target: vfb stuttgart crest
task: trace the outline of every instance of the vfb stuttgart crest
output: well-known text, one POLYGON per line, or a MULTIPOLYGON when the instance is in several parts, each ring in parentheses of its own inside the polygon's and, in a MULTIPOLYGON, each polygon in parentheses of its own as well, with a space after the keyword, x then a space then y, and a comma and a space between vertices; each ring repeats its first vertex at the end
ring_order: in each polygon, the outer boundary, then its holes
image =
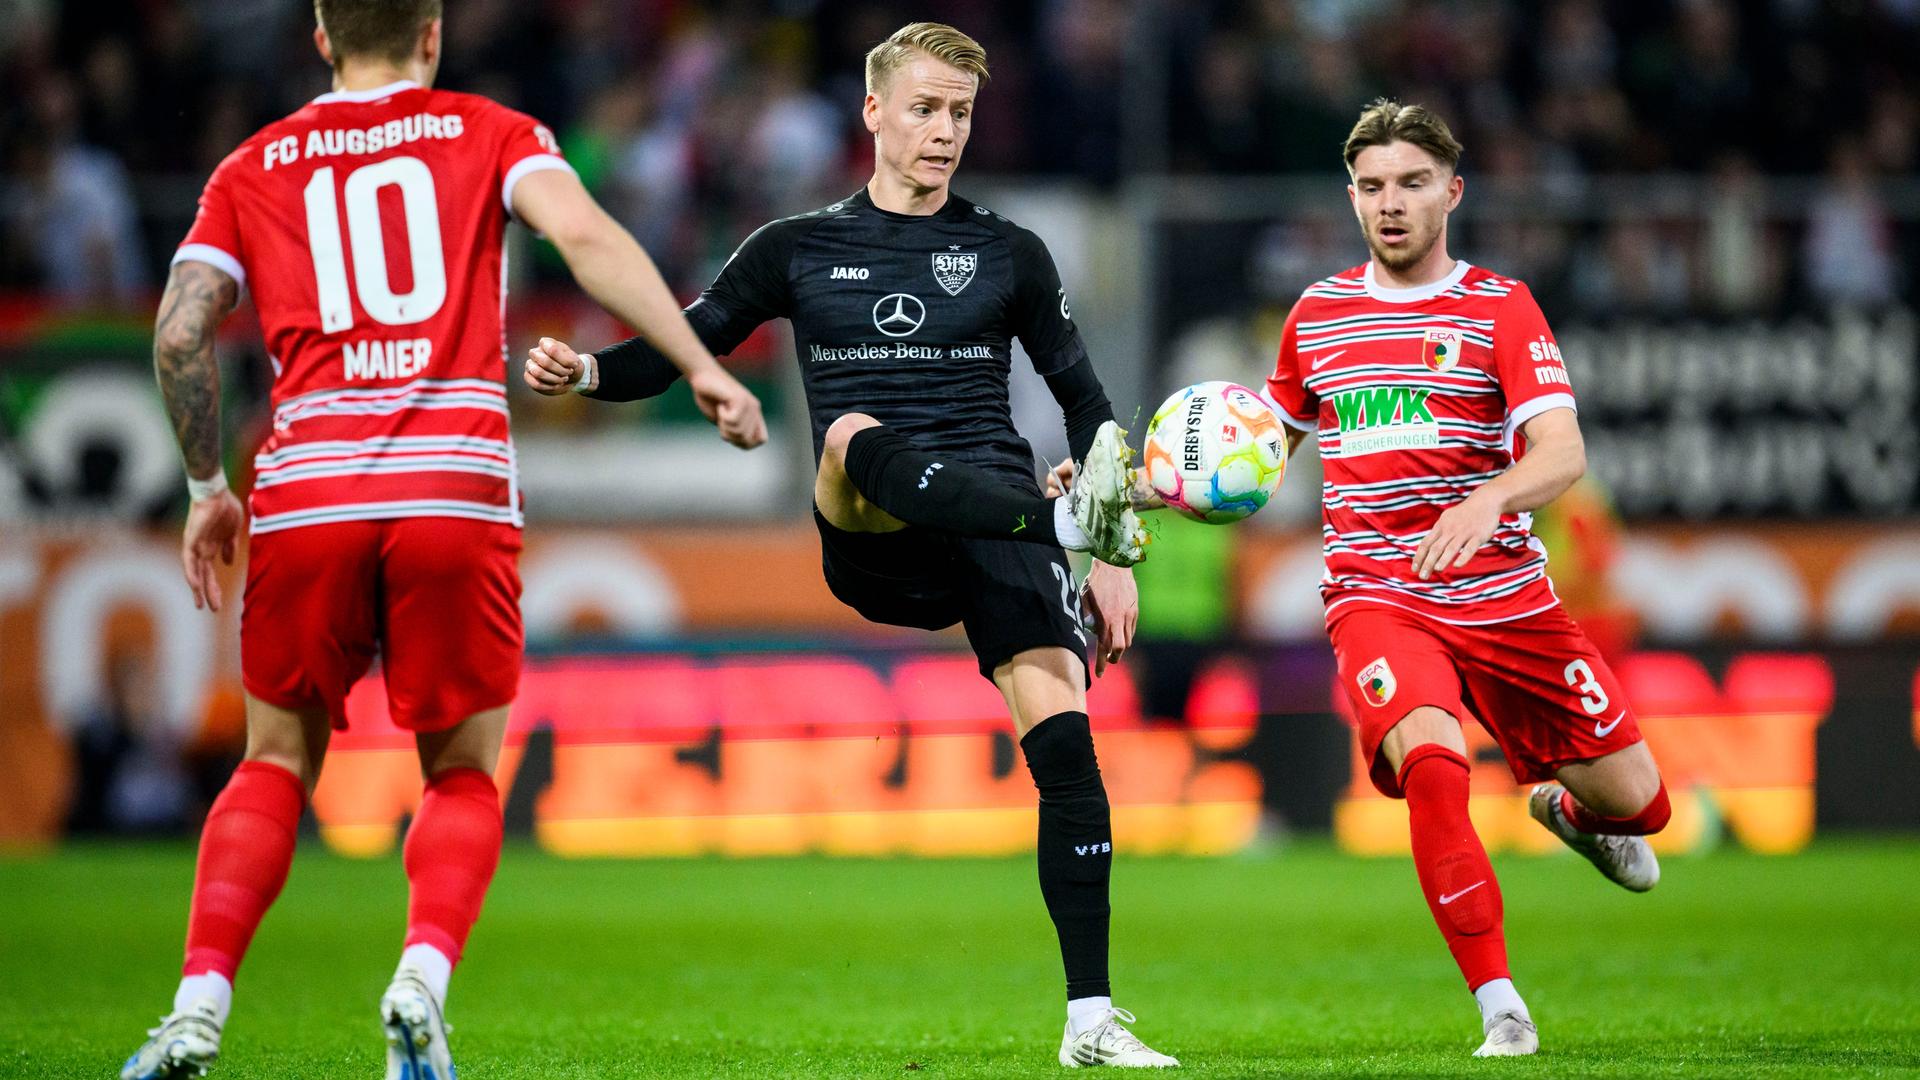
POLYGON ((949 295, 956 296, 966 288, 973 278, 977 267, 977 253, 966 253, 941 252, 932 254, 932 269, 938 283, 949 295))

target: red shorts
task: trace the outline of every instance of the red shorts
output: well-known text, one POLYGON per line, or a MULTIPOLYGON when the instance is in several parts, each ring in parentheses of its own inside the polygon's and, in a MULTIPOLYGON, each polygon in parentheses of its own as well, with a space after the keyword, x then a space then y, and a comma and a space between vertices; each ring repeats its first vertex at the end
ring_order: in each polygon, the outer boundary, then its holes
POLYGON ((453 518, 418 517, 381 521, 356 521, 298 527, 255 537, 251 542, 241 622, 242 672, 246 691, 268 704, 295 711, 325 708, 335 727, 344 729, 347 692, 380 655, 394 724, 420 733, 445 730, 474 714, 510 703, 517 689, 523 649, 518 564, 521 532, 510 525, 453 518))
POLYGON ((1387 796, 1402 797, 1395 773, 1379 749, 1387 733, 1415 707, 1435 706, 1462 720, 1475 717, 1497 740, 1517 781, 1524 783, 1551 778, 1560 766, 1613 753, 1640 741, 1643 736, 1617 679, 1587 637, 1559 606, 1517 620, 1477 626, 1457 626, 1384 605, 1354 604, 1337 611, 1329 626, 1341 683, 1353 704, 1362 748, 1374 786, 1387 796))

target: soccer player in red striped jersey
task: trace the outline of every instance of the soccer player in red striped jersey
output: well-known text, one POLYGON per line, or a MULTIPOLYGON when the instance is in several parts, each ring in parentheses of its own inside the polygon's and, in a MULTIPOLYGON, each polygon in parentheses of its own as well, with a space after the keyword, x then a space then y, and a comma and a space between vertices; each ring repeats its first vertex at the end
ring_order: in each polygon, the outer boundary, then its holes
POLYGON ((1452 258, 1447 249, 1447 219, 1465 191, 1456 169, 1462 149, 1441 119, 1425 109, 1382 100, 1365 109, 1345 144, 1350 196, 1372 259, 1308 287, 1286 321, 1269 392, 1295 444, 1315 434, 1323 462, 1324 600, 1341 683, 1352 701, 1371 778, 1383 794, 1408 800, 1414 862, 1430 910, 1481 1009, 1485 1039, 1476 1056, 1533 1054, 1539 1037, 1507 966, 1500 887, 1468 816, 1468 764, 1461 724, 1475 718, 1496 737, 1517 780, 1533 783, 1532 815, 1621 886, 1642 892, 1658 882, 1658 864, 1642 836, 1661 830, 1669 816, 1668 796, 1618 681, 1552 593, 1543 545, 1529 533, 1531 513, 1564 492, 1586 468, 1573 388, 1547 322, 1524 283, 1452 258))
POLYGON ((766 438, 759 404, 700 344, 646 253, 586 192, 543 125, 480 96, 431 89, 443 42, 440 0, 317 0, 315 44, 334 69, 334 90, 244 141, 209 178, 194 225, 177 252, 155 326, 155 369, 183 451, 193 500, 183 535, 183 568, 197 606, 222 606, 213 560, 232 562, 244 515, 222 472, 214 329, 250 287, 274 370, 272 432, 257 459, 241 637, 249 735, 244 760, 209 812, 201 838, 182 979, 170 1014, 121 1070, 127 1080, 201 1073, 217 1054, 236 972, 255 930, 287 877, 299 818, 318 776, 331 731, 345 726, 345 696, 378 654, 395 724, 415 733, 425 784, 403 853, 411 894, 401 963, 379 1009, 388 1033, 388 1077, 452 1077, 442 1014, 449 977, 478 914, 500 853, 501 805, 492 777, 517 685, 522 647, 517 566, 522 518, 504 384, 505 224, 510 213, 553 240, 584 289, 668 356, 729 442, 750 448, 766 438))

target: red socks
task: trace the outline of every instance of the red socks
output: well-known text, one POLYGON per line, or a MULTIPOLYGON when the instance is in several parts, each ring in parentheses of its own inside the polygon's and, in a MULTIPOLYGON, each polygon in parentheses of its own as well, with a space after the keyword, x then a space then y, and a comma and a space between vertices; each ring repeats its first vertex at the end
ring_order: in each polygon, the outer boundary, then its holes
POLYGON ((499 861, 502 838, 502 813, 497 788, 488 773, 470 767, 444 770, 429 781, 404 845, 404 866, 411 886, 406 945, 429 944, 457 963, 469 933, 479 915, 488 886, 499 861))
POLYGON ((183 971, 186 976, 217 972, 231 982, 260 922, 285 883, 295 846, 298 822, 307 797, 301 781, 289 770, 266 762, 242 761, 213 805, 205 821, 199 849, 183 971))
MULTIPOLYGON (((305 789, 293 772, 266 762, 248 761, 241 763, 207 815, 200 844, 183 971, 186 976, 217 972, 231 982, 263 916, 283 888, 292 859, 299 820, 306 801, 305 789)), ((499 860, 502 833, 501 808, 493 778, 479 770, 462 768, 443 771, 429 782, 405 844, 404 863, 411 887, 407 944, 431 944, 453 962, 458 959, 499 860)))
POLYGON ((1469 762, 1458 753, 1430 742, 1416 747, 1405 757, 1398 779, 1409 805, 1412 850, 1419 880, 1434 918, 1471 990, 1494 979, 1509 978, 1502 921, 1502 898, 1493 869, 1468 816, 1469 762))
POLYGON ((1671 804, 1663 782, 1653 799, 1639 813, 1627 818, 1607 818, 1595 813, 1577 802, 1569 792, 1563 791, 1561 797, 1561 812, 1566 821, 1576 829, 1588 834, 1637 836, 1659 833, 1671 818, 1671 804))

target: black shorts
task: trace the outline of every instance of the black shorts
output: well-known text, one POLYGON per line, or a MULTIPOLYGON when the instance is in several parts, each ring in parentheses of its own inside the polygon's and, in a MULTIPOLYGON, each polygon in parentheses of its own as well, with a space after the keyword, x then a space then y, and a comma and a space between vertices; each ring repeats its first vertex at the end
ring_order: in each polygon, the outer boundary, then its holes
POLYGON ((993 670, 1027 649, 1051 646, 1065 647, 1086 662, 1089 637, 1082 625, 1078 586, 1061 548, 1031 543, 958 537, 911 527, 892 533, 849 533, 834 527, 815 510, 814 518, 821 535, 825 581, 836 598, 872 622, 934 630, 962 623, 982 674, 991 680, 993 670))

